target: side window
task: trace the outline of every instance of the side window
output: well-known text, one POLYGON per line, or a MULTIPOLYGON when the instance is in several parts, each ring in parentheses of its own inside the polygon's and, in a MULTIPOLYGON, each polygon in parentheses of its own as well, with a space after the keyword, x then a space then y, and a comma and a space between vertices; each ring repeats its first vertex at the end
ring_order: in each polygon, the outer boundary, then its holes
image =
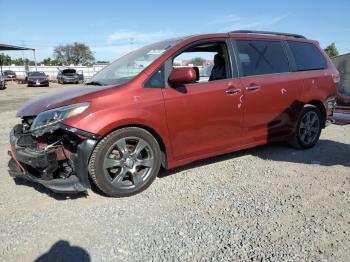
POLYGON ((163 64, 162 66, 157 69, 148 79, 145 83, 144 86, 148 88, 156 88, 165 87, 164 67, 164 65, 163 64))
POLYGON ((327 66, 326 60, 318 49, 314 44, 301 42, 287 41, 292 53, 295 60, 296 66, 297 71, 303 71, 312 70, 325 69, 327 66))
POLYGON ((210 42, 208 43, 201 43, 197 45, 189 47, 175 57, 173 59, 172 64, 173 68, 178 67, 193 67, 197 74, 197 78, 195 83, 212 81, 225 79, 230 78, 231 74, 230 69, 230 62, 227 48, 225 42, 210 42))
POLYGON ((238 57, 241 65, 243 76, 248 76, 268 74, 287 72, 291 71, 290 70, 288 60, 281 42, 279 41, 272 41, 250 40, 236 40, 236 44, 238 53, 238 57))

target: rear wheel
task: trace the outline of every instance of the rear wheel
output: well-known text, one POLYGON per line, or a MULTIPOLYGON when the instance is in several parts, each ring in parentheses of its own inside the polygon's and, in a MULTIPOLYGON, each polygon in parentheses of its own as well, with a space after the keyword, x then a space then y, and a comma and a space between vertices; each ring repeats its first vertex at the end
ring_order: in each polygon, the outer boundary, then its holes
POLYGON ((302 149, 306 149, 311 148, 318 142, 321 132, 322 126, 322 119, 320 110, 316 106, 310 105, 306 105, 303 109, 299 117, 294 134, 293 134, 292 138, 288 141, 290 145, 296 148, 302 149))
POLYGON ((89 172, 95 184, 105 193, 110 196, 119 197, 130 196, 139 193, 147 188, 155 179, 159 171, 161 163, 161 153, 160 148, 155 138, 147 131, 143 129, 135 127, 127 127, 115 131, 108 135, 98 143, 91 156, 89 163, 89 172))

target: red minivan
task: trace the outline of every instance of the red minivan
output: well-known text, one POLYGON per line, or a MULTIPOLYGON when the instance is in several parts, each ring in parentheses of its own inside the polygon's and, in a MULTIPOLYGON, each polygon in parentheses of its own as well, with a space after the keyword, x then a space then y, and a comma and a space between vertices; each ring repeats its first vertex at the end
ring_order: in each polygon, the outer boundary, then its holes
POLYGON ((90 178, 106 195, 119 197, 133 195, 147 188, 157 176, 161 166, 168 169, 184 165, 193 161, 264 144, 274 141, 285 141, 297 148, 306 149, 314 146, 332 114, 337 94, 338 72, 317 42, 299 35, 256 31, 237 31, 228 33, 198 35, 166 40, 143 47, 120 58, 99 72, 83 86, 64 90, 37 98, 27 103, 16 114, 23 122, 15 126, 11 132, 9 151, 12 157, 9 163, 10 175, 38 182, 56 192, 83 192, 90 188, 90 178))

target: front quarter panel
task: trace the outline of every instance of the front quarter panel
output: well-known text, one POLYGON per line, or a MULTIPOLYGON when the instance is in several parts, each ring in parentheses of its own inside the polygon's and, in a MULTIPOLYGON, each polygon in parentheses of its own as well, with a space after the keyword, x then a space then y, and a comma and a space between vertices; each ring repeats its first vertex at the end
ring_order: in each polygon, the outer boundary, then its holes
POLYGON ((166 123, 163 98, 161 89, 157 88, 147 88, 127 86, 115 90, 106 95, 97 97, 91 100, 91 105, 82 115, 68 119, 64 123, 68 125, 100 136, 104 136, 114 130, 120 127, 130 125, 139 125, 146 126, 152 129, 160 135, 165 141, 168 135, 166 123))

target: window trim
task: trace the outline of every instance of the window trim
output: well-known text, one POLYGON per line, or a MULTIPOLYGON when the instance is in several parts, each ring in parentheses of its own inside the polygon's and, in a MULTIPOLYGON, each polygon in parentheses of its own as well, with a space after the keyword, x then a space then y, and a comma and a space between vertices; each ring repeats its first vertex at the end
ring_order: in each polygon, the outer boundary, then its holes
POLYGON ((248 38, 231 38, 232 45, 235 53, 236 58, 238 71, 238 77, 240 78, 251 77, 268 76, 272 75, 281 74, 292 73, 293 67, 293 61, 290 59, 288 51, 285 45, 286 45, 284 40, 268 39, 248 38), (239 55, 237 43, 238 40, 253 41, 273 42, 277 42, 281 43, 282 48, 285 55, 287 59, 289 70, 290 71, 284 72, 280 72, 264 74, 252 75, 246 76, 244 75, 241 63, 239 59, 239 55))
MULTIPOLYGON (((211 83, 213 82, 226 80, 239 77, 238 76, 238 71, 233 60, 235 60, 235 56, 232 53, 230 39, 229 37, 225 38, 215 38, 203 39, 192 42, 176 51, 169 57, 165 63, 169 64, 164 66, 172 67, 169 71, 170 72, 165 72, 166 84, 168 88, 169 86, 168 82, 167 80, 173 66, 173 62, 175 58, 185 51, 188 48, 202 44, 209 43, 221 43, 225 45, 226 47, 226 52, 229 58, 226 62, 226 66, 230 66, 226 73, 228 73, 227 78, 210 81, 211 83)), ((193 85, 209 83, 209 81, 207 82, 192 83, 189 85, 193 85)))

